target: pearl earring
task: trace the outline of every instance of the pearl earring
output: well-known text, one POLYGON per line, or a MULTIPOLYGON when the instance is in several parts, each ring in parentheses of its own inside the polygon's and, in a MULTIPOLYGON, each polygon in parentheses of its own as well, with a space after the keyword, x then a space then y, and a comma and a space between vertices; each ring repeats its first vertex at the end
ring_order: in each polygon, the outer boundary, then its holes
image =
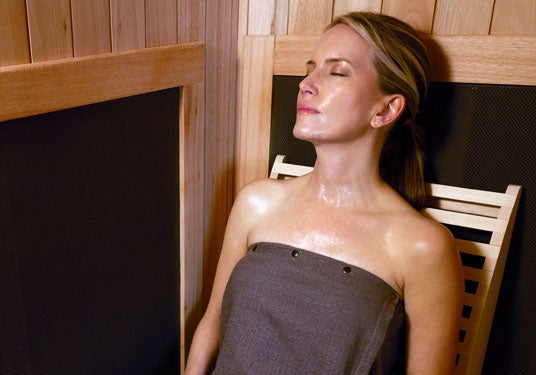
POLYGON ((380 121, 381 120, 377 119, 374 121, 374 125, 378 126, 379 124, 380 126, 380 121))

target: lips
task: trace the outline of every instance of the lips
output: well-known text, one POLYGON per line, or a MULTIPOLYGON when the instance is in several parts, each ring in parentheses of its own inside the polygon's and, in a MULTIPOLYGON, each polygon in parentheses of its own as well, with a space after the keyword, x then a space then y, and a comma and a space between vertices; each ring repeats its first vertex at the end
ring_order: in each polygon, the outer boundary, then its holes
POLYGON ((297 107, 297 114, 317 114, 320 112, 313 107, 307 104, 299 104, 297 107))

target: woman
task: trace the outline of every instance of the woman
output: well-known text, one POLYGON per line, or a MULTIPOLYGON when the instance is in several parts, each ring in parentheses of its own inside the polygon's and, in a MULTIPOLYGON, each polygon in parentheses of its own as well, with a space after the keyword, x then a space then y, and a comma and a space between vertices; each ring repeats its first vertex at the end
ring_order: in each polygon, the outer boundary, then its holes
POLYGON ((420 215, 417 211, 424 201, 423 162, 415 117, 427 88, 428 57, 422 42, 409 26, 391 17, 370 13, 351 13, 335 20, 323 36, 311 60, 307 62, 307 76, 300 82, 294 136, 314 143, 317 155, 314 172, 291 180, 261 180, 248 184, 239 194, 230 215, 210 301, 206 312, 195 333, 187 366, 186 374, 205 374, 213 358, 217 357, 214 374, 349 374, 388 373, 397 369, 414 374, 450 374, 453 370, 462 294, 461 264, 450 232, 439 224, 420 215))

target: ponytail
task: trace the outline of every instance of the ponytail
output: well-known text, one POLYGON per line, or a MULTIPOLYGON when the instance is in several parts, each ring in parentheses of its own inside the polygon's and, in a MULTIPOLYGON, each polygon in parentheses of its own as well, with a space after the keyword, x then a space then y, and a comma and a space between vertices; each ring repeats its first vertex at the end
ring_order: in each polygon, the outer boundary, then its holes
POLYGON ((405 124, 400 122, 394 125, 387 135, 380 157, 380 174, 382 178, 417 210, 420 210, 424 205, 427 195, 424 178, 424 170, 425 156, 423 144, 424 138, 422 128, 413 121, 405 124))

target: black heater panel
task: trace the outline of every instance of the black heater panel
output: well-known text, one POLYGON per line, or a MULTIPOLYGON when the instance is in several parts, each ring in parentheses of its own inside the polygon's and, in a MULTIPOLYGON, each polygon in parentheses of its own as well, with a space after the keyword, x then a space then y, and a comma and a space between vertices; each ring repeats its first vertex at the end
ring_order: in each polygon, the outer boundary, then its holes
POLYGON ((178 182, 178 88, 0 123, 0 374, 177 374, 179 345, 178 182))

